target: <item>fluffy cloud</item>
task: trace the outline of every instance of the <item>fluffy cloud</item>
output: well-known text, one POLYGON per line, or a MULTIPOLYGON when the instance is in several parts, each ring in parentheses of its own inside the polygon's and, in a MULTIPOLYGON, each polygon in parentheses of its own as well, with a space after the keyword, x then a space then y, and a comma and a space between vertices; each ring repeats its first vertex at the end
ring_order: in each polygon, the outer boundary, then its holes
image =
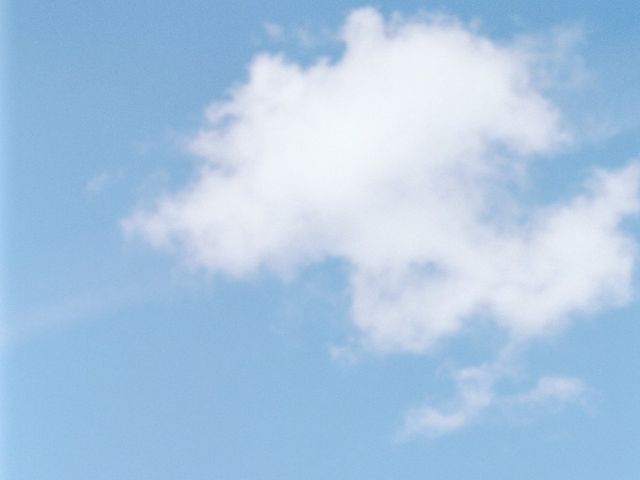
MULTIPOLYGON (((259 54, 250 64, 248 79, 231 90, 228 97, 206 109, 207 124, 193 137, 190 147, 203 160, 193 180, 181 190, 156 200, 154 207, 137 211, 124 221, 127 230, 141 234, 156 247, 178 250, 191 264, 242 278, 264 268, 284 275, 329 258, 339 258, 349 266, 353 322, 361 332, 361 344, 370 350, 424 352, 440 339, 457 334, 480 313, 491 318, 515 340, 532 338, 561 328, 572 315, 628 300, 635 255, 634 241, 619 227, 625 217, 638 212, 638 165, 632 164, 615 171, 594 171, 581 194, 568 201, 533 209, 519 204, 512 193, 530 161, 559 149, 570 140, 557 107, 544 96, 536 49, 526 42, 498 43, 449 18, 385 19, 372 8, 353 11, 340 31, 344 49, 337 59, 321 58, 306 67, 277 54, 259 54)), ((464 418, 430 412, 428 422, 445 426, 463 424, 464 418)))

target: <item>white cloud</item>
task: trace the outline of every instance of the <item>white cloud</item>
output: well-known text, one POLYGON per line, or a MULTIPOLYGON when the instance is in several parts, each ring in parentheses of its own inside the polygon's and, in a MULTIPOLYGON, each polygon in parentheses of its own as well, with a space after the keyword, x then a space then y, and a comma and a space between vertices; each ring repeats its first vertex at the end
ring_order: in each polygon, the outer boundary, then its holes
POLYGON ((582 380, 576 378, 552 376, 547 376, 539 379, 535 387, 528 392, 518 395, 514 399, 517 403, 532 404, 536 404, 553 401, 562 402, 574 401, 584 395, 587 390, 587 388, 582 380))
MULTIPOLYGON (((549 77, 541 74, 540 50, 527 42, 497 43, 448 17, 384 20, 375 9, 363 8, 350 14, 342 30, 343 54, 336 60, 322 58, 304 67, 280 55, 262 53, 251 61, 248 80, 233 89, 228 98, 207 108, 207 124, 191 141, 191 150, 203 159, 195 178, 180 191, 158 199, 154 207, 137 211, 123 222, 127 230, 141 234, 156 247, 176 249, 193 265, 243 278, 263 269, 289 275, 310 264, 336 257, 349 265, 353 321, 361 333, 361 344, 370 350, 424 352, 442 338, 456 334, 479 313, 487 314, 514 339, 521 340, 559 330, 572 315, 628 300, 636 244, 619 226, 626 216, 638 213, 638 165, 634 163, 614 171, 594 171, 581 194, 566 202, 534 209, 519 205, 511 193, 531 160, 551 153, 571 141, 557 108, 543 93, 549 77)), ((424 410, 421 421, 447 428, 465 421, 424 410)), ((559 55, 550 48, 549 58, 559 55)))
POLYGON ((401 437, 408 437, 418 434, 440 435, 462 428, 472 421, 482 412, 489 408, 497 400, 493 387, 500 373, 495 365, 488 366, 470 367, 455 372, 455 379, 457 390, 457 396, 451 404, 442 408, 435 407, 431 405, 425 405, 412 409, 406 414, 404 424, 401 433, 401 437))
POLYGON ((579 401, 584 399, 588 389, 582 380, 573 377, 551 376, 541 377, 529 391, 517 394, 496 394, 496 384, 510 374, 508 368, 499 363, 461 369, 455 373, 455 381, 457 390, 456 397, 446 405, 440 407, 428 404, 411 409, 405 416, 404 423, 400 432, 400 437, 407 438, 416 435, 425 435, 436 436, 449 433, 467 426, 487 410, 498 407, 539 408, 562 405, 579 401))
POLYGON ((92 194, 96 194, 100 193, 104 190, 108 183, 111 179, 111 175, 105 172, 103 172, 87 180, 85 187, 85 191, 92 194))

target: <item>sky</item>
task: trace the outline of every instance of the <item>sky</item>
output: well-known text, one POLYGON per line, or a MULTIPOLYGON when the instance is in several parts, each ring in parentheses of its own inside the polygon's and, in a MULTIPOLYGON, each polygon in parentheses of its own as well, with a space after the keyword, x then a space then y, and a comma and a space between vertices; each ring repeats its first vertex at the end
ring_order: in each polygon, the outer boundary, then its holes
POLYGON ((342 1, 173 1, 47 2, 24 0, 5 3, 2 15, 2 271, 0 478, 5 479, 265 480, 310 479, 636 479, 640 465, 640 351, 638 252, 640 200, 640 5, 636 2, 379 1, 371 4, 342 1))

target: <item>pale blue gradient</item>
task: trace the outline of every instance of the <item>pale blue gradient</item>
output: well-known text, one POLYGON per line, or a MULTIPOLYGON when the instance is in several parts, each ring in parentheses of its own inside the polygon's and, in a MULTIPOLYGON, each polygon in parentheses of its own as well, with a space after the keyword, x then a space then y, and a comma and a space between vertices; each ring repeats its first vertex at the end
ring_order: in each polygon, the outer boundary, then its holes
MULTIPOLYGON (((395 436, 407 407, 421 402, 426 395, 447 396, 452 387, 439 366, 452 360, 461 365, 491 357, 487 344, 498 343, 498 332, 487 332, 483 340, 458 339, 429 357, 402 355, 367 358, 352 365, 335 361, 328 352, 351 339, 343 265, 331 263, 314 267, 288 283, 266 276, 239 283, 187 270, 176 261, 124 236, 118 222, 140 202, 189 177, 194 160, 179 149, 180 138, 199 127, 203 108, 245 77, 245 67, 256 51, 284 49, 293 57, 307 61, 320 53, 336 54, 337 45, 328 40, 307 48, 270 41, 262 30, 264 21, 314 30, 338 26, 347 12, 362 3, 331 1, 126 1, 92 2, 20 0, 6 6, 10 53, 1 66, 10 73, 6 87, 8 130, 3 133, 8 161, 2 184, 6 214, 2 273, 8 280, 3 296, 5 421, 4 476, 9 480, 96 480, 499 479, 638 479, 640 474, 640 305, 636 303, 575 322, 564 335, 534 345, 524 356, 526 375, 563 374, 581 377, 595 392, 587 405, 510 417, 493 412, 466 429, 441 438, 398 442, 395 436), (91 192, 86 183, 104 174, 102 186, 91 192)), ((555 199, 577 188, 590 165, 617 166, 640 154, 640 2, 546 1, 479 1, 471 2, 376 2, 381 11, 443 10, 467 20, 481 19, 481 31, 495 38, 577 24, 586 31, 581 53, 590 76, 584 85, 551 93, 578 126, 588 117, 615 125, 615 133, 588 141, 536 168, 531 201, 555 199)))

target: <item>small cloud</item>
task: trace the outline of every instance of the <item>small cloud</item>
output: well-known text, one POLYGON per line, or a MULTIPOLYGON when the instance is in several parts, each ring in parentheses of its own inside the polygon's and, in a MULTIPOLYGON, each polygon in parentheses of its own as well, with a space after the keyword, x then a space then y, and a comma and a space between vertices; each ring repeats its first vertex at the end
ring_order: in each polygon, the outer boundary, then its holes
POLYGON ((282 44, 286 42, 290 45, 296 46, 304 50, 312 49, 326 44, 335 42, 337 38, 336 32, 328 29, 319 30, 303 26, 292 28, 286 27, 274 22, 269 21, 262 23, 263 30, 266 36, 270 41, 282 44))
POLYGON ((92 194, 97 194, 102 192, 110 181, 112 176, 104 171, 88 180, 85 185, 85 192, 92 194))
POLYGON ((407 415, 403 432, 404 435, 409 436, 421 433, 428 432, 434 434, 444 434, 458 429, 464 426, 469 420, 469 412, 462 410, 446 413, 438 410, 432 407, 424 407, 412 410, 407 415))
POLYGON ((569 402, 576 401, 583 397, 587 389, 583 381, 577 378, 553 376, 547 376, 539 379, 537 384, 531 390, 513 398, 514 403, 534 405, 550 402, 569 402))
POLYGON ((494 385, 498 378, 504 374, 498 365, 485 365, 465 368, 457 371, 454 375, 456 386, 456 396, 449 404, 442 407, 435 407, 431 405, 424 405, 411 409, 405 416, 403 426, 400 432, 400 437, 406 439, 418 435, 424 435, 437 436, 453 432, 466 426, 496 402, 496 395, 494 391, 494 385))
POLYGON ((329 345, 328 350, 329 354, 333 360, 339 364, 344 365, 349 365, 349 366, 358 364, 362 359, 362 357, 359 351, 351 346, 345 345, 329 345))
POLYGON ((406 439, 418 435, 437 436, 451 433, 466 427, 479 417, 491 410, 502 408, 523 410, 554 408, 566 404, 578 402, 584 399, 588 389, 582 380, 573 377, 553 376, 541 377, 533 388, 522 393, 514 394, 499 394, 496 390, 496 385, 510 375, 510 371, 499 364, 495 364, 463 369, 455 373, 456 393, 455 398, 448 405, 437 407, 428 404, 411 409, 406 415, 399 437, 406 439))
POLYGON ((305 48, 309 48, 313 46, 319 42, 319 37, 307 28, 297 28, 294 32, 295 39, 297 40, 298 44, 305 48))
POLYGON ((280 41, 284 39, 285 33, 284 28, 280 25, 276 23, 270 22, 263 22, 263 28, 267 36, 272 40, 280 41))

